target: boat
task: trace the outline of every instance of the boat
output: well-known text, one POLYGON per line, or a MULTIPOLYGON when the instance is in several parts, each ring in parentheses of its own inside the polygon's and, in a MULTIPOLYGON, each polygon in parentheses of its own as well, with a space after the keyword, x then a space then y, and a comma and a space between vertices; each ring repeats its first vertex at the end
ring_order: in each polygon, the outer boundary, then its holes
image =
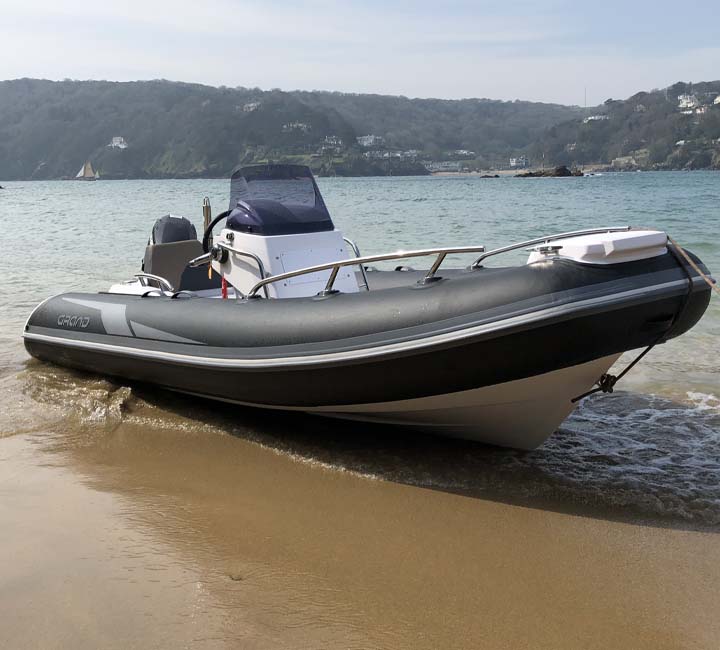
POLYGON ((90 181, 99 180, 99 172, 94 171, 90 161, 86 161, 80 169, 74 178, 74 180, 79 180, 90 181))
POLYGON ((616 378, 608 371, 624 352, 661 344, 690 330, 704 314, 710 300, 710 273, 698 258, 673 244, 663 231, 622 226, 596 228, 539 237, 486 251, 482 245, 444 246, 363 256, 356 245, 336 228, 310 169, 295 165, 259 165, 238 169, 232 174, 229 209, 212 218, 208 200, 204 202, 204 233, 200 239, 194 225, 184 217, 167 215, 154 222, 141 269, 133 278, 99 293, 66 293, 46 299, 30 314, 23 333, 26 350, 36 358, 71 368, 236 404, 396 425, 508 447, 532 450, 557 430, 585 393, 598 390, 612 391, 616 378), (523 263, 498 266, 487 263, 517 251, 529 254, 523 263), (471 255, 472 263, 450 268, 445 259, 471 255), (420 270, 402 264, 411 257, 426 262, 420 270))

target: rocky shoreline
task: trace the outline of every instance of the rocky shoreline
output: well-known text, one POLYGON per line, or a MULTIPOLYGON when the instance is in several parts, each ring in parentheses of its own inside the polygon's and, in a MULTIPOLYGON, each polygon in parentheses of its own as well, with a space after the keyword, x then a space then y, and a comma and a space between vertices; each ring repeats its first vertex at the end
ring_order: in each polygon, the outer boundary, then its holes
POLYGON ((563 165, 550 169, 544 170, 523 172, 515 175, 518 178, 536 178, 559 177, 580 177, 584 176, 584 172, 578 169, 569 169, 567 166, 563 165))

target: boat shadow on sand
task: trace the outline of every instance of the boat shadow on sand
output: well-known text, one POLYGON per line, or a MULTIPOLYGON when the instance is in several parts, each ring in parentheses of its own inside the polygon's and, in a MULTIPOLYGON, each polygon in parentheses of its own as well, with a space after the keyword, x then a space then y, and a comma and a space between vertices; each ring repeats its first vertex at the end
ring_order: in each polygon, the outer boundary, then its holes
POLYGON ((686 404, 655 396, 619 391, 614 394, 589 397, 552 437, 537 450, 526 452, 493 447, 474 442, 439 437, 389 426, 324 418, 297 413, 253 409, 176 394, 141 385, 129 386, 31 361, 21 376, 24 394, 40 405, 62 404, 72 422, 66 431, 82 430, 82 436, 104 435, 126 424, 141 424, 145 436, 156 430, 180 430, 197 437, 198 452, 202 451, 203 435, 227 434, 324 470, 352 473, 370 480, 381 480, 503 503, 650 526, 720 531, 720 400, 708 395, 690 395, 686 404))

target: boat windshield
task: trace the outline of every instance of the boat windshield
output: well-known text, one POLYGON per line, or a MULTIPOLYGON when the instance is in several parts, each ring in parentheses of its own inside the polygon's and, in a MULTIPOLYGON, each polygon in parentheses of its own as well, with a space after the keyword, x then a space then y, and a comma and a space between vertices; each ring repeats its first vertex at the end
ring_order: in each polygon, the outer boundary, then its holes
POLYGON ((324 207, 323 203, 311 174, 307 168, 299 165, 263 165, 243 168, 233 173, 231 184, 231 192, 230 209, 236 208, 238 201, 261 199, 276 201, 286 206, 324 207))
POLYGON ((231 179, 230 213, 226 227, 239 231, 263 235, 277 235, 296 234, 334 230, 334 225, 309 167, 298 165, 270 164, 245 167, 234 172, 231 179))

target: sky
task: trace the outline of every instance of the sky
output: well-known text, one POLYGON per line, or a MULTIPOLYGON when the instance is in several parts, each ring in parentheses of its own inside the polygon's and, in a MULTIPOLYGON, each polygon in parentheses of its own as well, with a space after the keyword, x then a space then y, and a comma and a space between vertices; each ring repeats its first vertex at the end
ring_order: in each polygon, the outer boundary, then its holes
POLYGON ((137 80, 161 78, 214 85, 390 94, 414 97, 517 99, 583 105, 596 105, 609 98, 625 98, 638 91, 665 87, 675 82, 720 79, 720 1, 564 0, 442 0, 394 1, 368 0, 291 2, 287 0, 126 0, 122 1, 0 0, 0 79, 20 78, 137 80))

